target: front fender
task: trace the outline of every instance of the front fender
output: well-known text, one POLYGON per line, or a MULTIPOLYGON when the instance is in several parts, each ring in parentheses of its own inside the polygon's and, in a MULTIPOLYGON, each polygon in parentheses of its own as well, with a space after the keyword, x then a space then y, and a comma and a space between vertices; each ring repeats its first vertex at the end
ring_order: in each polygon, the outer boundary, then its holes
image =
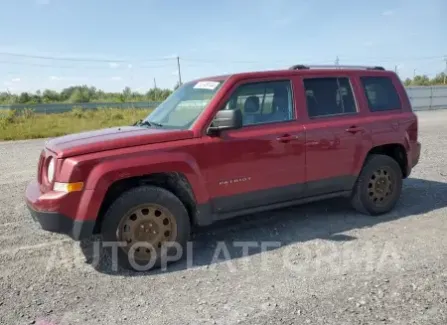
POLYGON ((113 159, 109 159, 95 165, 89 173, 85 186, 85 197, 82 206, 78 211, 79 218, 89 218, 96 219, 105 196, 109 188, 114 182, 128 178, 145 176, 156 173, 176 172, 181 173, 186 177, 192 188, 197 204, 206 203, 209 198, 201 171, 195 160, 190 154, 182 153, 162 152, 164 153, 147 155, 127 157, 120 157, 113 159))

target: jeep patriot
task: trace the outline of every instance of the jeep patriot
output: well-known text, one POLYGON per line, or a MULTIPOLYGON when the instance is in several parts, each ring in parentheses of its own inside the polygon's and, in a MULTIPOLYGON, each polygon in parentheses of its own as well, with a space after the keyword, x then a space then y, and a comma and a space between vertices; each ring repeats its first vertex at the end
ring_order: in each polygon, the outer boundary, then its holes
MULTIPOLYGON (((135 270, 133 261, 140 265, 153 261, 151 267, 158 267, 162 258, 176 246, 185 248, 192 227, 209 225, 221 219, 335 197, 346 197, 357 211, 373 216, 385 213, 393 209, 401 194, 402 180, 408 177, 419 160, 421 146, 418 140, 418 121, 402 83, 396 74, 381 67, 325 66, 296 65, 288 69, 235 74, 207 78, 184 83, 143 120, 132 125, 79 133, 50 139, 41 152, 36 179, 26 187, 26 201, 32 216, 47 231, 66 234, 75 240, 81 240, 100 233, 103 242, 121 243, 117 251, 118 265, 135 270)), ((111 247, 102 244, 103 251, 111 255, 111 247)))

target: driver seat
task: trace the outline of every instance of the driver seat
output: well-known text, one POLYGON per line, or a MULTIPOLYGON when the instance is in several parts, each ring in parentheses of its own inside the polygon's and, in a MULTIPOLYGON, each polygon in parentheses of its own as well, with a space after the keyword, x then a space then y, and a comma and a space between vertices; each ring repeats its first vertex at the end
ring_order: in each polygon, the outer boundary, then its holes
POLYGON ((259 114, 260 106, 260 101, 258 96, 251 96, 246 99, 246 100, 244 104, 243 117, 243 125, 248 125, 256 123, 256 118, 259 114))

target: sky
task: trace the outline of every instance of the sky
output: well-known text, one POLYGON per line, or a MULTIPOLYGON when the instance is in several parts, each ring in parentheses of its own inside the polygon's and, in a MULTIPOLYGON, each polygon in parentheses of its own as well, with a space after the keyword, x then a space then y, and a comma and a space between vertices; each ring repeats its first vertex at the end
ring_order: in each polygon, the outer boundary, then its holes
POLYGON ((340 2, 333 0, 222 0, 218 1, 188 0, 0 0, 0 91, 18 92, 51 89, 59 90, 68 86, 84 84, 108 91, 119 91, 128 86, 137 91, 145 91, 153 87, 172 88, 178 80, 177 57, 179 57, 182 82, 201 77, 246 71, 286 68, 294 64, 333 64, 338 56, 340 64, 380 65, 397 71, 402 78, 412 77, 414 73, 432 76, 446 69, 447 43, 447 0, 345 0, 340 2))

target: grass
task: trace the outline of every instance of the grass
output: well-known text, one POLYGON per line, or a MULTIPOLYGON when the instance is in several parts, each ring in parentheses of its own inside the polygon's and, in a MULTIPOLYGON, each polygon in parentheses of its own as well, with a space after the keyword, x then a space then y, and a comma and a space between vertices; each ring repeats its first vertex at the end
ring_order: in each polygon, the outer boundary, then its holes
POLYGON ((86 110, 75 107, 71 112, 50 114, 35 114, 32 110, 28 109, 19 111, 7 110, 0 110, 0 140, 16 140, 40 138, 54 137, 79 132, 117 126, 131 125, 136 121, 145 117, 153 110, 151 109, 135 109, 99 108, 95 110, 86 110))

